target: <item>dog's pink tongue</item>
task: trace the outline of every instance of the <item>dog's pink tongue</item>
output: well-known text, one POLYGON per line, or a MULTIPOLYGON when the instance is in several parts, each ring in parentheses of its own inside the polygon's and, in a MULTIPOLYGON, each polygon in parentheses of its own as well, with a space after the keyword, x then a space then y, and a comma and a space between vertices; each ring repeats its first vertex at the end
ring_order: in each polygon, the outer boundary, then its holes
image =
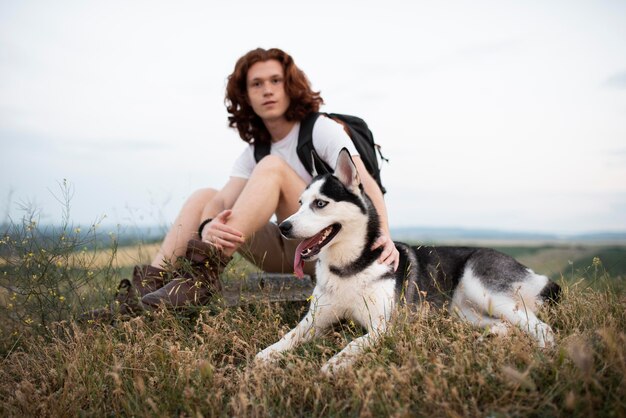
POLYGON ((304 277, 303 266, 304 268, 304 261, 301 256, 302 252, 309 244, 311 240, 310 239, 302 242, 298 245, 295 251, 294 266, 294 272, 297 277, 301 279, 304 277))
POLYGON ((302 260, 300 253, 296 253, 296 255, 294 261, 294 272, 296 276, 301 280, 304 276, 303 268, 304 266, 304 260, 302 260))

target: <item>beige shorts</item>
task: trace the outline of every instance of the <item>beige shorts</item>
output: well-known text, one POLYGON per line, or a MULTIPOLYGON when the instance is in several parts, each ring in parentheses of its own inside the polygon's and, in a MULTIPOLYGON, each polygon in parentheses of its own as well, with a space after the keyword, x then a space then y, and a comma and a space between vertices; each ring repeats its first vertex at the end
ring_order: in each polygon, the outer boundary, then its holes
MULTIPOLYGON (((282 236, 276 223, 270 222, 254 234, 238 251, 246 259, 257 266, 264 271, 270 273, 294 273, 293 265, 295 252, 297 245, 301 242, 298 240, 287 240, 282 236)), ((315 262, 305 263, 304 272, 314 277, 315 268, 314 270, 315 262)))

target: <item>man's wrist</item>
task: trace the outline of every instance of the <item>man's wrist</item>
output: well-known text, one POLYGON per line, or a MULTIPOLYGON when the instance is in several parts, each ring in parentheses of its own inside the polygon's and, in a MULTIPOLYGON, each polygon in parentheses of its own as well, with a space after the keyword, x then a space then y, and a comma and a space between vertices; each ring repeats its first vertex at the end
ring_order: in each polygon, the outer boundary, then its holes
POLYGON ((201 223, 198 228, 198 235, 201 239, 202 237, 202 233, 205 226, 213 220, 213 218, 208 218, 201 222, 201 223))

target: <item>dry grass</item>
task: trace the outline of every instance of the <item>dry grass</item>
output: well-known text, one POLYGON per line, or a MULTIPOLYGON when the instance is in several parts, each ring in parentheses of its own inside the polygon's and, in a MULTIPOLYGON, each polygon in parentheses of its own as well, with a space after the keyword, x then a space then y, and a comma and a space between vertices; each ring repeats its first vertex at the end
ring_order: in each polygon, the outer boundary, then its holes
POLYGON ((81 327, 72 322, 59 324, 54 340, 48 342, 34 337, 22 342, 21 348, 3 359, 0 374, 0 416, 403 416, 626 416, 626 395, 626 299, 623 294, 589 288, 582 282, 564 286, 563 303, 541 314, 558 332, 556 349, 540 351, 523 332, 514 331, 510 337, 490 337, 440 311, 412 315, 403 311, 388 335, 353 368, 330 379, 318 373, 322 363, 361 331, 346 325, 337 327, 329 336, 291 352, 275 367, 254 367, 251 361, 256 352, 273 342, 296 322, 305 308, 302 304, 256 305, 243 308, 213 309, 181 317, 166 313, 140 317, 114 326, 81 327))
MULTIPOLYGON (((485 336, 482 332, 438 310, 425 310, 418 314, 401 311, 390 332, 351 369, 330 379, 318 372, 323 363, 362 331, 346 324, 336 327, 330 335, 292 351, 276 366, 253 366, 254 355, 288 331, 304 313, 305 304, 257 304, 239 308, 206 307, 199 311, 182 315, 163 313, 142 316, 113 326, 79 325, 72 321, 31 323, 25 321, 9 323, 4 315, 0 329, 7 327, 6 341, 12 342, 3 353, 0 371, 0 416, 438 416, 493 416, 626 416, 626 287, 624 277, 609 278, 599 259, 582 276, 575 272, 567 273, 562 302, 540 314, 558 332, 555 349, 539 350, 525 333, 516 330, 508 337, 485 336)), ((149 261, 157 247, 144 246, 105 250, 92 254, 83 252, 54 255, 26 248, 17 259, 24 274, 22 283, 35 286, 45 271, 52 287, 57 277, 99 277, 110 286, 134 264, 149 261), (36 281, 31 280, 34 266, 38 268, 36 281)), ((76 291, 78 298, 88 292, 99 299, 110 298, 111 289, 94 290, 92 282, 76 291)), ((17 306, 10 309, 11 295, 6 289, 0 293, 0 313, 15 315, 17 306)), ((246 272, 247 265, 231 265, 227 277, 235 279, 246 272)), ((544 262, 559 258, 561 263, 571 256, 554 250, 544 262)), ((41 311, 29 306, 25 296, 22 308, 26 313, 41 311)), ((527 264, 541 272, 536 257, 527 264)), ((68 295, 62 306, 74 303, 68 295)), ((59 299, 62 288, 53 296, 59 299)))
POLYGON ((116 267, 127 267, 142 264, 150 264, 152 260, 157 253, 160 247, 160 243, 153 243, 151 244, 144 244, 132 246, 117 247, 114 252, 110 249, 106 249, 98 250, 93 252, 93 263, 95 267, 102 267, 111 263, 116 267))

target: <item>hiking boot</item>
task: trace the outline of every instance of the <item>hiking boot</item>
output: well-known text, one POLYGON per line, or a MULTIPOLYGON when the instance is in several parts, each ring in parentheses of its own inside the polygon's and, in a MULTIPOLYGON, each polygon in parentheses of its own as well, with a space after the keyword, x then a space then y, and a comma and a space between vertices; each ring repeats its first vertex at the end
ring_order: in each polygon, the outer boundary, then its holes
POLYGON ((168 273, 162 269, 148 265, 134 266, 132 278, 132 282, 127 279, 122 279, 119 284, 113 302, 106 308, 96 309, 85 313, 80 316, 79 320, 86 321, 90 320, 100 322, 112 322, 115 317, 120 315, 129 316, 138 316, 143 310, 140 300, 141 297, 161 287, 165 284, 168 273))
POLYGON ((135 288, 141 297, 156 290, 165 285, 166 282, 170 274, 165 270, 149 265, 137 266, 134 267, 132 279, 132 284, 135 288))
POLYGON ((199 240, 189 240, 185 257, 179 263, 180 265, 176 272, 176 277, 166 285, 155 291, 144 296, 141 301, 145 307, 155 308, 162 305, 169 309, 175 309, 187 306, 204 305, 208 303, 212 296, 221 291, 221 283, 219 277, 231 258, 225 256, 216 248, 210 244, 199 240))

